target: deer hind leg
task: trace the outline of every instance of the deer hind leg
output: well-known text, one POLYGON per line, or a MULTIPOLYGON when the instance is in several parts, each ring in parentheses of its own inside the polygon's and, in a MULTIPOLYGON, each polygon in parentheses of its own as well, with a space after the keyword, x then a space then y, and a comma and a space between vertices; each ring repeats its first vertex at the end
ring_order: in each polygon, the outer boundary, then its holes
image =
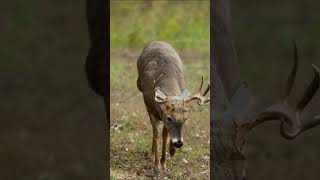
POLYGON ((153 131, 153 137, 152 146, 151 157, 150 157, 152 162, 153 162, 158 169, 160 167, 159 160, 159 150, 158 150, 160 134, 159 129, 159 121, 150 113, 149 112, 150 120, 152 125, 153 131))
POLYGON ((166 157, 167 141, 168 134, 165 124, 163 127, 162 137, 163 137, 162 153, 161 162, 161 167, 164 171, 166 168, 166 157))

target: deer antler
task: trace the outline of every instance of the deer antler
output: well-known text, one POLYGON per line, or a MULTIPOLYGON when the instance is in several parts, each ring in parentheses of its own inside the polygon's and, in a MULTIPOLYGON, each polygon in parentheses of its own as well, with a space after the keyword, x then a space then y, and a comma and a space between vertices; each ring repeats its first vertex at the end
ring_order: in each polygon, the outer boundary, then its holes
POLYGON ((157 82, 161 79, 164 74, 162 73, 157 77, 159 78, 155 79, 154 79, 153 83, 154 81, 153 88, 155 90, 159 87, 156 86, 157 82))
POLYGON ((198 101, 198 105, 202 106, 204 104, 208 102, 210 102, 210 97, 206 99, 205 95, 209 92, 210 88, 210 82, 208 82, 208 86, 207 87, 202 94, 201 92, 203 84, 203 75, 202 78, 201 83, 199 89, 197 93, 186 98, 185 101, 187 103, 192 102, 190 101, 196 100, 198 101))
POLYGON ((242 132, 246 133, 261 123, 268 121, 276 120, 281 122, 280 132, 283 137, 287 139, 293 139, 301 133, 307 130, 320 124, 320 116, 315 116, 310 119, 302 116, 302 112, 307 105, 312 99, 319 87, 320 79, 320 70, 316 65, 312 64, 313 71, 314 73, 314 77, 310 84, 304 93, 301 99, 294 108, 287 103, 287 99, 292 89, 296 75, 298 67, 298 53, 297 48, 294 42, 294 63, 293 67, 286 84, 285 92, 283 98, 280 102, 273 105, 261 112, 253 116, 253 121, 248 122, 241 125, 242 132))

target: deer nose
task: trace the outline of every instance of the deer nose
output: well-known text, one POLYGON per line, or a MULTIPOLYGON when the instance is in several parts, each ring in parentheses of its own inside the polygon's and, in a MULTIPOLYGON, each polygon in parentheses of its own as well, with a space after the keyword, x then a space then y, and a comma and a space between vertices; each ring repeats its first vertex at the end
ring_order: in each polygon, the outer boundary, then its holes
POLYGON ((172 144, 177 148, 179 148, 183 146, 183 142, 180 140, 177 141, 172 144))

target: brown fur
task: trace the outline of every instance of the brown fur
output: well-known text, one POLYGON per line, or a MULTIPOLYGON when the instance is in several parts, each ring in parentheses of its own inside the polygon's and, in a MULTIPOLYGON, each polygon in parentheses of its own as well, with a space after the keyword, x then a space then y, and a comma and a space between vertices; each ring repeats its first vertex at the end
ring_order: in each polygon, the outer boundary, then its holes
MULTIPOLYGON (((182 63, 179 56, 173 48, 172 46, 167 43, 159 41, 155 41, 148 45, 142 52, 137 62, 138 76, 137 85, 139 90, 142 92, 144 100, 150 119, 153 129, 153 140, 151 158, 159 169, 159 156, 158 147, 160 134, 159 131, 159 125, 160 121, 164 121, 164 128, 162 133, 163 141, 161 164, 163 169, 165 168, 167 137, 182 139, 182 128, 187 116, 187 110, 185 106, 183 91, 185 90, 185 85, 182 72, 182 63), (159 87, 165 98, 163 102, 157 102, 155 99, 155 87, 159 87), (171 122, 167 119, 171 117, 171 122)), ((175 150, 171 144, 170 147, 170 154, 173 155, 175 150)))

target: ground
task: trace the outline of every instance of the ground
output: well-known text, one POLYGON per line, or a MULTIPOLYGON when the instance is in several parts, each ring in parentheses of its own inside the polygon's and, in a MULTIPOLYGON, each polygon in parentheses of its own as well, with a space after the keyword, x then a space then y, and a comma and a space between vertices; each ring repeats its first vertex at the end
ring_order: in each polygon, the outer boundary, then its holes
MULTIPOLYGON (((190 115, 185 125, 184 132, 184 136, 185 142, 183 147, 179 149, 174 157, 167 160, 167 170, 159 173, 155 170, 152 163, 149 159, 151 149, 152 135, 151 126, 143 100, 142 95, 138 90, 136 86, 137 73, 136 62, 138 56, 141 50, 121 50, 111 49, 111 94, 110 98, 111 108, 111 147, 110 151, 111 159, 111 171, 112 179, 208 179, 210 174, 209 169, 209 158, 210 154, 209 145, 209 104, 199 107, 195 102, 190 111, 190 115)), ((201 53, 201 51, 196 49, 191 51, 180 52, 181 57, 184 65, 183 70, 187 86, 193 92, 198 88, 203 74, 205 80, 209 80, 209 53, 201 53)))

